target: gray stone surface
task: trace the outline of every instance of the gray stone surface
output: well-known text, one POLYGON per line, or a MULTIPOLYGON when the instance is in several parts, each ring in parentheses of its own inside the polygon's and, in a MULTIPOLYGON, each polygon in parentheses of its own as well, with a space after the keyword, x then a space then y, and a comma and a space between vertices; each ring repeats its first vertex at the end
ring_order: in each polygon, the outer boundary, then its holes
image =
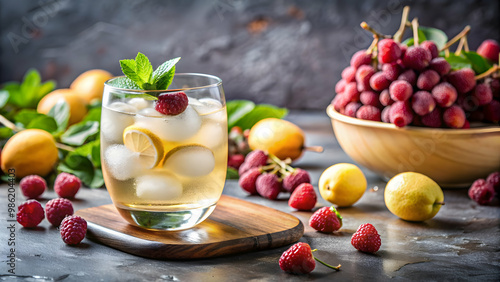
MULTIPOLYGON (((71 247, 63 244, 57 229, 50 226, 46 220, 35 230, 16 228, 16 275, 37 275, 60 281, 312 281, 387 281, 390 277, 397 281, 497 281, 500 276, 500 205, 497 198, 492 206, 479 206, 468 198, 466 190, 444 190, 446 204, 433 219, 420 223, 412 223, 401 220, 390 213, 384 205, 383 196, 385 182, 362 167, 368 181, 368 189, 359 202, 352 207, 339 209, 344 218, 342 230, 331 234, 318 233, 307 225, 311 212, 297 212, 287 205, 287 194, 282 194, 278 201, 272 201, 256 196, 248 196, 233 179, 227 182, 223 193, 288 212, 298 217, 306 226, 304 235, 300 240, 319 250, 314 254, 326 262, 342 264, 341 271, 336 272, 318 264, 312 273, 300 276, 290 275, 281 271, 278 264, 279 257, 289 246, 274 249, 216 258, 191 261, 166 261, 147 259, 130 255, 86 239, 79 246, 71 247), (350 245, 350 238, 359 225, 367 222, 372 223, 381 235, 382 247, 375 255, 358 252, 350 245), (375 186, 379 188, 377 192, 371 191, 375 186)), ((342 150, 334 137, 329 119, 324 112, 293 112, 287 117, 306 131, 307 145, 322 145, 325 150, 323 154, 307 153, 295 164, 309 171, 316 190, 319 177, 323 170, 335 163, 352 161, 342 150)), ((74 202, 75 210, 111 203, 107 190, 82 188, 74 202)), ((8 233, 5 228, 7 215, 6 185, 1 185, 0 190, 0 232, 1 260, 0 275, 7 273, 6 257, 8 233)), ((54 191, 44 194, 43 203, 56 196, 54 191)), ((316 208, 329 205, 320 197, 316 208)), ((0 280, 13 280, 4 276, 0 276, 0 280)), ((19 193, 18 203, 23 200, 19 193)))
POLYGON ((43 71, 43 77, 56 79, 61 87, 67 87, 78 74, 88 69, 103 68, 120 75, 118 59, 133 58, 139 50, 149 56, 157 66, 167 58, 183 56, 177 71, 210 73, 223 78, 228 99, 244 98, 296 109, 324 109, 333 97, 333 88, 354 51, 368 47, 372 37, 358 26, 363 19, 382 32, 389 34, 395 32, 399 25, 402 7, 407 4, 413 6, 409 17, 418 17, 421 24, 443 29, 451 38, 469 23, 473 28, 468 40, 473 50, 486 38, 500 39, 499 30, 500 22, 498 1, 445 0, 427 1, 390 0, 386 1, 310 1, 302 0, 286 1, 212 0, 160 1, 147 0, 77 1, 66 0, 14 1, 1 0, 0 5, 0 45, 1 51, 0 82, 21 79, 28 68, 33 67, 43 71))

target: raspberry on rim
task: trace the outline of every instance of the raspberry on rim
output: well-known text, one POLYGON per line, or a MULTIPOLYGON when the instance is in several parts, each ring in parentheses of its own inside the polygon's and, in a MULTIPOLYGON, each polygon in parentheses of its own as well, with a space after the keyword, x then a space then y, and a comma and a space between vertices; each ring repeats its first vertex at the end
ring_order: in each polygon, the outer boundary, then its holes
POLYGON ((165 93, 158 96, 158 99, 155 104, 155 110, 163 114, 168 115, 177 115, 185 111, 188 105, 189 101, 187 95, 183 92, 177 92, 173 93, 165 93))

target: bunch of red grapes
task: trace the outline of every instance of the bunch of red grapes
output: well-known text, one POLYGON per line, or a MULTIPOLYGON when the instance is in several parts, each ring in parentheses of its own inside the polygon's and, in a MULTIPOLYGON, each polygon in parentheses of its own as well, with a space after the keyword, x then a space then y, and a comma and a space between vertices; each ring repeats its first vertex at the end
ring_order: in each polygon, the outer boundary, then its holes
MULTIPOLYGON (((372 51, 362 50, 355 53, 351 58, 350 65, 343 70, 341 79, 335 86, 336 95, 332 101, 335 110, 345 115, 361 119, 391 123, 399 127, 410 125, 437 128, 443 127, 450 128, 469 128, 471 121, 499 123, 500 117, 500 79, 496 73, 476 81, 475 73, 470 67, 452 71, 450 65, 444 58, 440 57, 437 45, 432 41, 425 41, 417 45, 409 47, 387 38, 379 41, 377 47, 377 55, 373 57, 372 51)), ((493 40, 485 40, 478 49, 476 53, 498 64, 499 44, 493 40)))

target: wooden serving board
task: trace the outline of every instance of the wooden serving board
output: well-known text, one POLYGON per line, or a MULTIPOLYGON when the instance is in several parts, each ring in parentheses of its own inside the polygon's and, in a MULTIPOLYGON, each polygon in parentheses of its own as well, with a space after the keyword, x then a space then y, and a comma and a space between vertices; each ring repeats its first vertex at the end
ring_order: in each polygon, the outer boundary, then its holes
POLYGON ((176 231, 152 231, 133 226, 121 217, 113 205, 106 205, 80 210, 75 213, 84 218, 88 224, 87 238, 128 253, 148 258, 165 259, 194 259, 214 257, 279 247, 298 241, 304 233, 304 226, 295 216, 267 207, 228 196, 223 194, 213 213, 203 222, 188 230, 176 231))

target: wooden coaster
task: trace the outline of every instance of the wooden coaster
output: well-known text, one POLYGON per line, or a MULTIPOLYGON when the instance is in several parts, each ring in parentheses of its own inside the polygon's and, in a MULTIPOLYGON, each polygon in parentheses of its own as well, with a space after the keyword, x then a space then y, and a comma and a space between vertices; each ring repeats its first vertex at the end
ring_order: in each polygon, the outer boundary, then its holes
POLYGON ((304 227, 300 220, 294 216, 271 208, 228 196, 223 194, 213 213, 203 222, 188 230, 176 231, 153 231, 144 229, 131 225, 121 217, 113 205, 106 205, 80 210, 75 213, 87 220, 88 225, 87 238, 125 252, 143 257, 161 259, 194 259, 214 257, 279 247, 296 242, 301 238, 304 232, 304 227))

